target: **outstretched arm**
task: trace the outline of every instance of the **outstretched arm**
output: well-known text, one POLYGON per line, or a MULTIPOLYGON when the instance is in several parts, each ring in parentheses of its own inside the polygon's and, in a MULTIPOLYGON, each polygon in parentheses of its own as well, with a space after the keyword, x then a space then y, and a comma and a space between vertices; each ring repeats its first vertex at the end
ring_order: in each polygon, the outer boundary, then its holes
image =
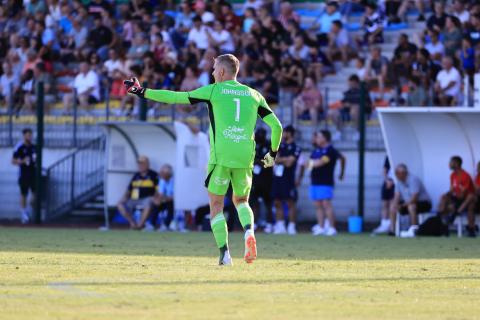
POLYGON ((209 101, 214 85, 205 86, 189 92, 179 92, 167 90, 159 90, 143 88, 140 84, 137 78, 132 78, 124 81, 124 85, 126 86, 128 94, 136 95, 140 97, 159 102, 169 104, 193 104, 201 102, 205 102, 209 101))

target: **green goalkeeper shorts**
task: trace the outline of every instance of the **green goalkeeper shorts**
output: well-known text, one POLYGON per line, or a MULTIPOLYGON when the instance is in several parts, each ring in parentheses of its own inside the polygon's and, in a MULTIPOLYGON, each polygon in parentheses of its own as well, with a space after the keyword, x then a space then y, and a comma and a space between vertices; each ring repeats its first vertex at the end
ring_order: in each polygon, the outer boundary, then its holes
POLYGON ((225 195, 231 182, 234 194, 237 196, 248 196, 250 192, 252 183, 252 169, 248 168, 230 168, 219 165, 209 165, 207 178, 205 181, 205 185, 209 192, 218 195, 225 195))

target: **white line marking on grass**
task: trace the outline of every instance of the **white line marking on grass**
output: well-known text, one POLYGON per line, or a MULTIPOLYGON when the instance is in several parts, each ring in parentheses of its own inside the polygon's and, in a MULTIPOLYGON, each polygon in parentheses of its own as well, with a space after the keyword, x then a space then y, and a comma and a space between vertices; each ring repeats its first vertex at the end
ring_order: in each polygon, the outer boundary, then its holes
POLYGON ((88 296, 93 297, 100 297, 105 295, 97 293, 83 290, 77 287, 72 283, 66 282, 52 282, 47 285, 48 289, 49 288, 69 294, 74 295, 88 297, 88 296))

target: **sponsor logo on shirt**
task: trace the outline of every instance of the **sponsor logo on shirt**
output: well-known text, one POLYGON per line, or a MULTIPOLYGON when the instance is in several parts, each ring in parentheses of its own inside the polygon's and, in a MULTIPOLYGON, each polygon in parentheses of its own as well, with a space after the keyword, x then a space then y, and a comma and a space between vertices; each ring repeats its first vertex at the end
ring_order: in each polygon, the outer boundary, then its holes
POLYGON ((224 94, 232 95, 243 96, 251 96, 251 92, 249 91, 244 90, 240 90, 230 89, 222 88, 221 93, 224 94))
POLYGON ((230 126, 224 130, 223 133, 224 137, 231 140, 236 143, 238 143, 242 140, 247 140, 247 136, 244 132, 245 130, 246 129, 235 126, 230 126))

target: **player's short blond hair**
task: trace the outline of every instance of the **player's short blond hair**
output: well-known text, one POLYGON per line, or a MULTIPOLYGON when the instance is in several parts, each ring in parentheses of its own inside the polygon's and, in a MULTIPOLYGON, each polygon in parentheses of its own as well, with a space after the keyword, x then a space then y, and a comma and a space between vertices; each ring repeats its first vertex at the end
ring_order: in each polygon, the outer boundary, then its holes
POLYGON ((240 63, 238 59, 234 55, 230 54, 222 54, 224 55, 219 55, 215 60, 217 63, 222 65, 231 75, 235 76, 238 74, 239 70, 240 63))

